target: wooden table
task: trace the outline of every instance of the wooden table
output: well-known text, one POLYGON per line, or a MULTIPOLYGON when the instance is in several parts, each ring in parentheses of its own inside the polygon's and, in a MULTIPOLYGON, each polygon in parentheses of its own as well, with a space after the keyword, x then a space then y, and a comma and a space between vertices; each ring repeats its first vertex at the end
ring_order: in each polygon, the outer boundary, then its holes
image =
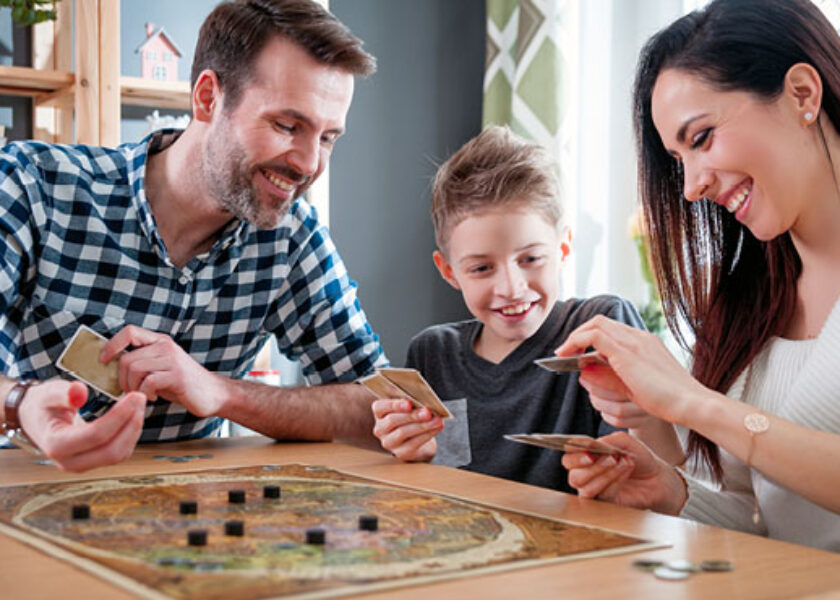
MULTIPOLYGON (((604 527, 648 539, 669 542, 671 548, 582 560, 536 568, 528 568, 364 595, 353 598, 443 599, 448 598, 505 599, 528 598, 705 598, 726 599, 817 598, 840 597, 840 555, 630 509, 446 467, 402 463, 382 453, 336 444, 306 444, 276 443, 261 437, 204 440, 175 444, 141 446, 128 462, 82 475, 61 473, 52 467, 33 464, 32 457, 18 450, 0 450, 0 485, 195 470, 210 468, 285 463, 321 464, 363 476, 459 496, 557 518, 604 527), (662 581, 630 567, 632 560, 642 557, 691 560, 722 559, 734 562, 736 570, 726 573, 701 573, 679 582, 662 581), (157 454, 196 454, 211 452, 215 457, 185 464, 152 459, 157 454)), ((0 597, 9 599, 50 598, 95 600, 132 598, 127 592, 6 536, 0 535, 0 597)))

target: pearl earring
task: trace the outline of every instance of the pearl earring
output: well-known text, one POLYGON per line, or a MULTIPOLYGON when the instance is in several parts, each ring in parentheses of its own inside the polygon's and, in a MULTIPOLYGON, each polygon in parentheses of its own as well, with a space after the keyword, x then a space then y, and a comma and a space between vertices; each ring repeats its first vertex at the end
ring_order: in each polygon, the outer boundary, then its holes
POLYGON ((810 123, 813 119, 814 117, 813 113, 809 112, 806 112, 804 116, 806 122, 810 123))

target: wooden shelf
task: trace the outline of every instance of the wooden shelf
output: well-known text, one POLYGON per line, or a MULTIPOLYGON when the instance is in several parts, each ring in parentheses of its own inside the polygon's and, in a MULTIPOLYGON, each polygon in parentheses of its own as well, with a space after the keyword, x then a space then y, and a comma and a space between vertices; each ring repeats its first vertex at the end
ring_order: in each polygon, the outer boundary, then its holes
POLYGON ((13 66, 0 66, 0 93, 12 95, 34 97, 72 91, 71 90, 75 80, 74 74, 60 71, 13 66))
POLYGON ((140 106, 190 110, 190 90, 189 83, 181 81, 174 82, 156 81, 136 77, 120 76, 121 104, 140 106))

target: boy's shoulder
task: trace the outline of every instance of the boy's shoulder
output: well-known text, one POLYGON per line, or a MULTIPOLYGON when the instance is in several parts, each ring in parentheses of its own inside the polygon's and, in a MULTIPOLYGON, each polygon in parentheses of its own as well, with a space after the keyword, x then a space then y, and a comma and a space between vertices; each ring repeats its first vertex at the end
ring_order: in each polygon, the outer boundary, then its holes
POLYGON ((560 310, 555 313, 557 319, 563 322, 564 328, 574 329, 598 315, 603 315, 620 322, 639 328, 644 328, 643 322, 633 304, 627 300, 618 296, 609 294, 604 294, 585 298, 574 298, 561 303, 560 310))
POLYGON ((469 336, 478 325, 478 322, 474 319, 437 324, 428 327, 422 330, 411 339, 410 348, 421 349, 436 348, 441 346, 450 347, 456 347, 465 336, 469 336))

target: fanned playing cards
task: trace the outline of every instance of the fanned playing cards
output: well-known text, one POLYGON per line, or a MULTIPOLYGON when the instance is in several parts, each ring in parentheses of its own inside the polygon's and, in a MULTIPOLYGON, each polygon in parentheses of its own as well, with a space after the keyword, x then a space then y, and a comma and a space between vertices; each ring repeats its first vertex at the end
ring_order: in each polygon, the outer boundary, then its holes
POLYGON ((418 407, 427 407, 432 413, 445 418, 453 418, 453 416, 428 383, 416 369, 396 368, 380 368, 373 374, 356 380, 380 399, 401 398, 406 398, 418 407))

